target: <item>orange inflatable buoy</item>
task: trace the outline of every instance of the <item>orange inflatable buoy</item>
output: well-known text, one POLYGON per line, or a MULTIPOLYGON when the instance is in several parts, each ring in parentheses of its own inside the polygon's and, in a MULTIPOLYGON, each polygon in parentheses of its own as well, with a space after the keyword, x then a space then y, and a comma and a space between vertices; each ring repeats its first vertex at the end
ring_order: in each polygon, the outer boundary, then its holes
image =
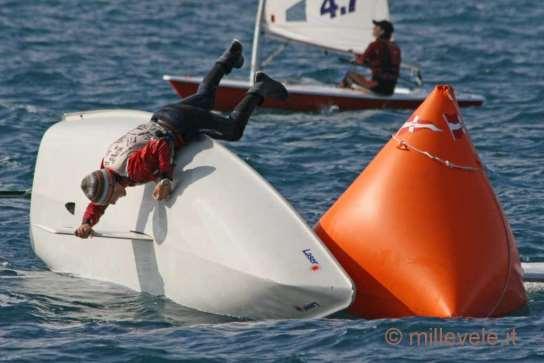
POLYGON ((368 318, 415 316, 450 317, 457 316, 487 317, 504 315, 523 306, 527 300, 522 279, 522 272, 515 240, 465 127, 452 87, 440 84, 433 91, 344 193, 323 216, 315 227, 317 233, 353 279, 357 289, 356 297, 350 309, 352 313, 368 318))

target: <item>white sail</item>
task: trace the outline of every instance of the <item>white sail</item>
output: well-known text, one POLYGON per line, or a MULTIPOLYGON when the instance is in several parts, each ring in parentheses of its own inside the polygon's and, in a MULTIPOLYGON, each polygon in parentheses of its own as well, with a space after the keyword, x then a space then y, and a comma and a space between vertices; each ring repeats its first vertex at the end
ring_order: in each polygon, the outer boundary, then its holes
POLYGON ((287 39, 310 44, 338 51, 352 51, 360 53, 364 51, 369 43, 373 41, 372 32, 373 25, 371 20, 390 20, 388 0, 267 0, 263 22, 264 29, 270 33, 287 39))

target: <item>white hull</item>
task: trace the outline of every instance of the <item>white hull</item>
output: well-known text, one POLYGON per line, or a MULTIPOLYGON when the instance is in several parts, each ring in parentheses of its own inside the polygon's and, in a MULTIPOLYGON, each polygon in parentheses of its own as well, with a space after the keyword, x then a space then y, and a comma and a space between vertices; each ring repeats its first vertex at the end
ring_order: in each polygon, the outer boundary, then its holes
POLYGON ((81 178, 99 165, 100 159, 109 144, 126 131, 150 119, 150 114, 137 111, 105 111, 68 115, 65 120, 51 127, 44 136, 37 159, 31 206, 31 237, 35 252, 54 271, 120 284, 136 290, 165 296, 182 305, 205 312, 256 319, 323 317, 348 307, 354 294, 351 280, 313 232, 285 200, 250 167, 218 143, 206 137, 185 147, 176 159, 175 179, 178 184, 173 195, 166 203, 153 201, 151 197, 153 183, 127 189, 127 196, 108 209, 96 227, 97 231, 109 231, 101 237, 83 240, 74 236, 51 232, 67 226, 74 227, 78 225, 87 202, 79 187, 81 178), (115 234, 129 236, 132 230, 150 235, 153 240, 116 238, 115 234), (75 215, 71 215, 64 206, 66 202, 76 202, 75 215), (307 253, 319 263, 311 263, 307 253))

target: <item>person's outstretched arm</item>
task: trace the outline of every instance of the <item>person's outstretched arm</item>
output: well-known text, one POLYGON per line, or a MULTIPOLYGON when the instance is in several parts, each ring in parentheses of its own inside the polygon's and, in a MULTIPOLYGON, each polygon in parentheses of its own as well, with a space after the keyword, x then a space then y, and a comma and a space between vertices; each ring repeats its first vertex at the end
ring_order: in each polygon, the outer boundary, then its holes
POLYGON ((153 197, 157 200, 162 200, 167 199, 173 189, 173 175, 174 159, 175 153, 173 144, 162 137, 161 139, 150 140, 146 145, 129 157, 127 170, 131 180, 136 183, 143 183, 155 181, 157 184, 153 192, 153 197))
POLYGON ((355 62, 358 64, 365 66, 370 66, 370 65, 372 61, 377 55, 377 44, 376 42, 372 42, 366 49, 364 53, 362 54, 357 54, 355 58, 355 62))
POLYGON ((98 205, 92 202, 88 204, 83 217, 81 225, 75 230, 75 235, 81 238, 88 238, 93 232, 92 227, 97 224, 100 218, 104 213, 107 207, 108 206, 98 205))
POLYGON ((164 200, 169 197, 173 189, 173 169, 174 151, 171 144, 162 139, 158 142, 157 149, 159 168, 159 180, 154 190, 152 195, 155 200, 164 200))

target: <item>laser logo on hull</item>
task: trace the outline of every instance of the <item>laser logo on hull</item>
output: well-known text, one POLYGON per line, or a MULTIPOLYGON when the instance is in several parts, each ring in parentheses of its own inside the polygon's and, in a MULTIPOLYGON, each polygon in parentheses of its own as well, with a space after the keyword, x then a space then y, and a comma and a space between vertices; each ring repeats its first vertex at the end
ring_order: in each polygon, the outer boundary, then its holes
POLYGON ((312 264, 312 268, 311 266, 312 271, 317 271, 319 268, 319 263, 315 257, 312 253, 310 249, 309 249, 302 250, 303 253, 311 264, 312 264))

